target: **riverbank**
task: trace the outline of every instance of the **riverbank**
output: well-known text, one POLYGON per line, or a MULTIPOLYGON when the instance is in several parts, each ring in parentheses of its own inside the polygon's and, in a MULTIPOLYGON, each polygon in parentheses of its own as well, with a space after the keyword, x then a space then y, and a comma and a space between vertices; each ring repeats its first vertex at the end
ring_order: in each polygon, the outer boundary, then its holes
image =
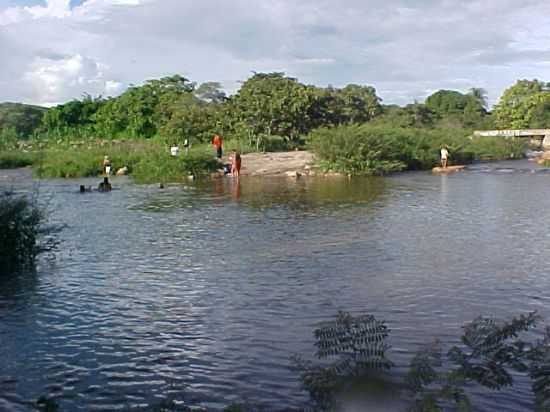
MULTIPOLYGON (((304 175, 315 175, 318 169, 315 157, 311 151, 302 151, 275 152, 265 153, 250 153, 242 155, 242 165, 241 174, 251 176, 283 176, 298 177, 304 175)), ((230 162, 227 157, 223 162, 230 162)))

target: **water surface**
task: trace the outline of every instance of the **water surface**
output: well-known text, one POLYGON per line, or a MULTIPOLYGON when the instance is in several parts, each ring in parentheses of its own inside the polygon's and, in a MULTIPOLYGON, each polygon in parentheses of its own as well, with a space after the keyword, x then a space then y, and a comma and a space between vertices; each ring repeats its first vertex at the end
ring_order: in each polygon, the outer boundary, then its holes
MULTIPOLYGON (((49 211, 51 223, 64 223, 58 253, 41 257, 37 271, 0 284, 0 410, 29 411, 28 402, 46 393, 56 397, 64 410, 113 410, 152 403, 167 396, 216 409, 235 400, 246 400, 269 409, 281 406, 281 400, 292 406, 302 406, 307 398, 289 367, 291 354, 311 355, 314 351, 312 331, 318 322, 331 318, 340 310, 372 313, 390 324, 391 357, 399 375, 417 348, 438 336, 447 345, 456 343, 464 323, 481 314, 506 317, 535 309, 550 320, 550 280, 548 265, 550 206, 550 175, 529 163, 523 161, 479 166, 451 176, 433 176, 428 173, 407 173, 384 179, 265 179, 241 178, 240 185, 231 179, 166 187, 135 185, 125 178, 114 178, 114 192, 78 194, 78 184, 97 184, 96 179, 42 181, 37 187, 26 171, 0 171, 0 187, 23 191, 39 188, 40 200, 49 211)), ((475 402, 483 410, 530 411, 532 401, 527 383, 520 379, 515 392, 486 393, 475 402)))

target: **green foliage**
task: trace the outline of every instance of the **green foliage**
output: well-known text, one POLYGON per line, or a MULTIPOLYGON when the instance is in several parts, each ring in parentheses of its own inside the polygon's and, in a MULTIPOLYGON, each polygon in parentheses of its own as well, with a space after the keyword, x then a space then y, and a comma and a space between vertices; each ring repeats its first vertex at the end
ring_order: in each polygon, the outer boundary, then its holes
POLYGON ((219 82, 207 82, 202 84, 194 91, 194 95, 201 100, 210 103, 222 104, 227 98, 226 93, 223 91, 222 86, 219 82))
POLYGON ((334 321, 322 323, 314 332, 317 350, 316 355, 318 359, 333 361, 325 365, 316 365, 299 357, 293 357, 294 367, 299 370, 304 388, 309 392, 312 399, 318 406, 325 408, 333 404, 335 394, 353 381, 356 378, 362 378, 372 371, 388 369, 393 365, 386 357, 386 352, 389 348, 386 339, 388 335, 388 329, 383 321, 379 321, 370 315, 359 316, 355 317, 345 312, 340 312, 334 321))
POLYGON ((0 146, 4 138, 3 133, 7 130, 11 130, 19 138, 28 138, 37 128, 40 124, 46 109, 42 107, 22 104, 18 103, 0 103, 0 146))
POLYGON ((174 157, 164 152, 155 152, 148 156, 143 156, 133 167, 132 175, 135 181, 141 183, 170 182, 180 182, 186 179, 191 175, 196 177, 215 171, 220 167, 216 159, 209 154, 205 153, 194 153, 187 156, 174 157))
POLYGON ((262 135, 276 135, 287 136, 291 141, 307 130, 307 113, 312 97, 307 87, 299 83, 296 79, 285 77, 283 73, 259 73, 246 80, 237 94, 228 100, 228 112, 234 125, 233 129, 241 123, 249 128, 254 137, 262 135))
POLYGON ((82 100, 74 100, 50 109, 44 115, 42 121, 42 130, 51 132, 55 130, 59 131, 68 130, 75 128, 88 127, 93 123, 92 117, 101 107, 104 103, 102 97, 94 98, 86 94, 82 100))
POLYGON ((493 138, 470 139, 464 129, 427 129, 388 127, 375 124, 365 124, 363 125, 347 125, 331 128, 321 128, 314 131, 308 136, 308 145, 315 152, 324 168, 351 175, 379 175, 401 170, 428 169, 439 163, 440 148, 448 145, 451 163, 458 164, 469 163, 476 159, 493 159, 522 158, 525 145, 523 140, 493 138))
POLYGON ((18 151, 8 151, 6 152, 0 152, 0 169, 10 169, 29 166, 33 164, 37 157, 35 153, 18 151))
POLYGON ((470 162, 473 158, 473 154, 467 147, 469 140, 458 130, 428 130, 420 129, 373 126, 367 125, 349 125, 332 128, 323 128, 313 131, 308 138, 309 146, 321 160, 325 168, 352 175, 378 175, 408 169, 425 169, 430 168, 439 161, 439 150, 444 145, 449 145, 454 162, 470 162))
POLYGON ((218 164, 213 155, 202 148, 193 148, 188 155, 181 155, 177 157, 170 156, 168 148, 162 145, 151 142, 146 143, 130 142, 111 144, 100 146, 91 146, 51 148, 43 151, 35 159, 35 173, 41 177, 54 177, 69 178, 99 176, 102 171, 102 160, 105 155, 109 155, 114 172, 119 168, 126 167, 136 182, 142 183, 161 182, 180 182, 190 175, 199 176, 217 170, 218 164))
POLYGON ((39 234, 41 224, 43 220, 43 214, 35 204, 24 196, 17 196, 11 193, 2 193, 0 196, 0 274, 8 274, 23 268, 32 267, 36 256, 40 250, 37 241, 39 234))
POLYGON ((496 118, 497 126, 503 128, 550 127, 550 115, 548 111, 550 107, 550 94, 549 85, 535 79, 536 80, 519 80, 512 86, 505 90, 499 102, 496 106, 494 112, 496 118))
MULTIPOLYGON (((536 410, 549 411, 550 404, 550 328, 543 340, 532 342, 521 339, 521 335, 535 327, 540 318, 533 312, 504 322, 489 318, 479 317, 465 326, 460 346, 453 346, 444 356, 441 343, 437 341, 422 348, 412 359, 404 382, 412 394, 410 411, 421 412, 431 412, 447 410, 474 411, 467 392, 475 384, 494 390, 513 385, 512 371, 530 374, 536 401, 536 410)), ((376 379, 374 375, 365 372, 380 369, 388 369, 393 365, 386 357, 388 331, 386 325, 369 315, 354 317, 346 313, 339 313, 335 321, 323 324, 315 333, 318 359, 324 360, 329 357, 336 357, 336 361, 328 365, 305 361, 298 357, 294 357, 294 365, 301 373, 302 384, 310 394, 317 407, 322 410, 332 410, 339 395, 354 382, 376 379)))
POLYGON ((547 327, 544 339, 538 342, 534 347, 530 348, 528 355, 532 363, 529 370, 529 375, 532 380, 532 390, 535 395, 536 406, 536 410, 542 412, 546 412, 550 411, 550 328, 547 327))
POLYGON ((475 383, 493 390, 499 390, 504 387, 513 385, 512 371, 524 373, 530 371, 538 407, 550 404, 549 380, 545 372, 545 362, 549 353, 547 341, 532 343, 520 339, 520 334, 533 328, 539 319, 538 315, 533 312, 513 319, 509 322, 500 322, 491 318, 479 317, 464 327, 461 346, 454 346, 448 351, 443 364, 440 346, 429 347, 419 352, 412 361, 407 381, 411 390, 416 394, 413 411, 422 411, 443 410, 446 404, 453 403, 460 410, 473 410, 465 389, 475 383))

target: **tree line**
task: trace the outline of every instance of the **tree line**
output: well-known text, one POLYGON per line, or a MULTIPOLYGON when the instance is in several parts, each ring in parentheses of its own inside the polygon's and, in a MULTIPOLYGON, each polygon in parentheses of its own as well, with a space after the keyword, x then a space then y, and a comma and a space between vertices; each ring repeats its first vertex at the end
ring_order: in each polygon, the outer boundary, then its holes
POLYGON ((369 123, 405 128, 481 129, 506 128, 550 127, 550 84, 535 80, 521 80, 506 90, 492 112, 488 110, 486 91, 476 87, 466 93, 450 90, 439 90, 428 97, 424 103, 415 102, 404 106, 384 105, 373 86, 350 84, 342 88, 306 85, 282 73, 256 73, 244 82, 236 94, 228 97, 218 82, 209 82, 198 85, 179 75, 150 80, 139 86, 130 86, 121 96, 106 98, 87 95, 49 109, 42 114, 37 110, 32 110, 32 125, 22 116, 2 116, 13 121, 4 121, 0 115, 0 129, 9 129, 21 138, 34 134, 57 137, 91 137, 108 139, 121 138, 144 139, 159 137, 174 141, 188 139, 198 142, 208 141, 215 132, 238 140, 258 149, 276 140, 287 146, 298 145, 303 137, 316 128, 369 123))

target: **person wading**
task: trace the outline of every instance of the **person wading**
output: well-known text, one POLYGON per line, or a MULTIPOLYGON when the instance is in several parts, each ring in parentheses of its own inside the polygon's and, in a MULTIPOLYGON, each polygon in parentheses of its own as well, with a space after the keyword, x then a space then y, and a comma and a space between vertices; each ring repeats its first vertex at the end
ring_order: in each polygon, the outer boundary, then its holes
POLYGON ((221 160, 223 152, 222 148, 223 144, 222 137, 217 134, 215 134, 212 140, 212 143, 216 151, 216 157, 221 160))
POLYGON ((239 152, 234 151, 232 155, 232 159, 231 170, 232 176, 237 178, 240 176, 241 162, 241 156, 239 152))

